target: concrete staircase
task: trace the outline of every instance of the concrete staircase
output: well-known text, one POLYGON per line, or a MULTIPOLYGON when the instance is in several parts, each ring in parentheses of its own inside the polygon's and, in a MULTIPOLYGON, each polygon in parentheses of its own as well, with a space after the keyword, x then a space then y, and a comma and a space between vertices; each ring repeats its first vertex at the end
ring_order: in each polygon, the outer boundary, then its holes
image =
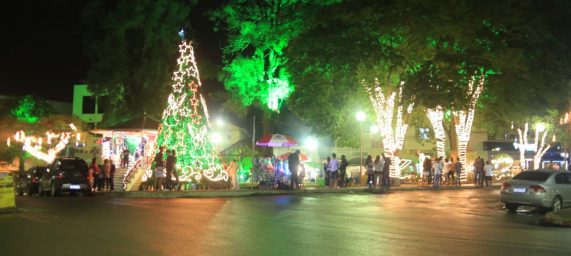
POLYGON ((120 191, 118 192, 124 191, 124 186, 123 181, 124 175, 128 169, 129 168, 119 168, 121 167, 117 168, 116 169, 113 180, 114 184, 114 191, 120 191))
POLYGON ((122 188, 126 191, 138 191, 142 181, 141 181, 147 167, 143 159, 139 159, 139 160, 130 165, 122 177, 122 182, 121 180, 122 188))

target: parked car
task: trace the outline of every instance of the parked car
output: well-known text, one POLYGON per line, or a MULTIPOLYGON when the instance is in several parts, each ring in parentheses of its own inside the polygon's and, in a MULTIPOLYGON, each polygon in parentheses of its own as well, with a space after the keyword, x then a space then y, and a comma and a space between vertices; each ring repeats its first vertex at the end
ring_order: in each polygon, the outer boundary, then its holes
POLYGON ((15 183, 16 187, 16 191, 19 195, 23 195, 24 193, 28 195, 32 195, 39 192, 39 186, 41 177, 43 176, 47 169, 47 167, 43 166, 37 166, 29 169, 23 173, 18 174, 15 183))
POLYGON ((53 163, 47 167, 46 171, 40 180, 39 190, 39 194, 42 195, 48 191, 51 196, 56 196, 63 192, 70 192, 70 194, 74 194, 77 192, 81 192, 85 195, 90 194, 91 190, 89 186, 88 177, 88 167, 86 163, 83 159, 75 157, 61 157, 56 159, 55 159, 53 163))
POLYGON ((518 174, 510 180, 503 183, 500 194, 501 202, 505 203, 505 207, 511 211, 515 211, 518 207, 523 205, 547 208, 556 211, 571 205, 571 173, 563 171, 545 170, 537 170, 535 171, 525 171, 518 174))

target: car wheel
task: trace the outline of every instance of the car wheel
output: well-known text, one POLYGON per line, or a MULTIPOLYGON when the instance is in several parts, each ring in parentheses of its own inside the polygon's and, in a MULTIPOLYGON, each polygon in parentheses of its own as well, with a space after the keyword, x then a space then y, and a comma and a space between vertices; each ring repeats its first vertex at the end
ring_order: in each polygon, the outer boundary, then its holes
POLYGON ((511 212, 515 212, 519 206, 519 205, 511 203, 505 203, 505 208, 507 209, 511 212))
POLYGON ((54 197, 59 195, 59 191, 56 188, 55 184, 52 183, 51 186, 51 196, 54 197))
POLYGON ((563 208, 563 205, 561 197, 557 196, 556 196, 553 201, 551 209, 553 212, 558 211, 563 208))

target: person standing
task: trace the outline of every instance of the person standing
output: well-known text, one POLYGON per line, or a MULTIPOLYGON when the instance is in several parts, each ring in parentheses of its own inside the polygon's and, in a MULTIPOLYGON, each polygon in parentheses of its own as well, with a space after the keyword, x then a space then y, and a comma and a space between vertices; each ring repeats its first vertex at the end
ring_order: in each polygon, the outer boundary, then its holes
POLYGON ((336 188, 337 186, 338 173, 339 167, 339 163, 337 159, 336 160, 336 155, 337 154, 333 153, 331 159, 329 163, 330 167, 330 184, 331 188, 336 188))
POLYGON ((376 186, 378 185, 380 188, 382 185, 382 177, 384 165, 384 158, 381 158, 380 155, 377 155, 373 164, 374 174, 373 181, 373 185, 376 186))
POLYGON ((488 160, 486 163, 485 167, 484 165, 485 175, 485 181, 486 187, 491 188, 492 186, 492 180, 493 172, 494 168, 490 161, 488 160))
POLYGON ((447 157, 444 161, 443 167, 443 171, 442 173, 444 177, 444 184, 446 185, 450 185, 450 177, 449 173, 450 169, 449 160, 447 157))
POLYGON ((456 177, 455 182, 456 186, 461 186, 461 181, 462 163, 460 161, 459 157, 457 157, 457 160, 454 166, 455 174, 456 177))
POLYGON ((92 160, 91 165, 89 166, 88 180, 90 188, 91 191, 94 192, 96 188, 96 184, 95 182, 97 179, 100 171, 97 163, 97 159, 95 156, 92 160))
POLYGON ((325 185, 326 186, 328 187, 330 183, 330 168, 329 163, 331 159, 330 157, 327 157, 326 161, 324 163, 324 168, 323 166, 324 171, 324 175, 325 185))
POLYGON ((391 158, 386 155, 386 152, 384 155, 383 178, 383 185, 387 188, 391 187, 390 186, 391 181, 390 180, 390 174, 391 158))
POLYGON ((427 185, 430 184, 430 177, 432 165, 431 161, 429 157, 426 157, 423 163, 423 182, 426 182, 427 185))
POLYGON ((227 169, 228 174, 231 179, 231 185, 232 183, 231 189, 235 190, 239 189, 238 175, 237 174, 238 165, 234 159, 229 163, 229 165, 227 169))
POLYGON ((109 180, 110 190, 113 191, 114 191, 114 177, 116 169, 116 166, 114 164, 112 159, 110 159, 110 173, 109 180))
POLYGON ((298 173, 299 163, 300 165, 299 156, 300 151, 296 150, 288 156, 288 164, 290 172, 290 189, 299 189, 298 173))
POLYGON ((346 187, 346 183, 347 179, 346 175, 346 171, 349 164, 347 160, 345 155, 342 155, 339 169, 340 173, 339 182, 340 180, 340 187, 346 187))
POLYGON ((484 165, 485 167, 485 162, 482 157, 481 159, 480 157, 480 162, 479 167, 480 165, 480 172, 479 170, 480 176, 479 183, 479 187, 482 188, 484 187, 485 174, 484 165))
POLYGON ((374 163, 371 155, 368 155, 365 161, 365 164, 367 176, 367 186, 370 190, 374 188, 374 163))
POLYGON ((437 158, 433 166, 435 175, 433 183, 433 187, 435 188, 439 188, 442 176, 443 166, 442 157, 438 157, 440 158, 437 158))
POLYGON ((166 175, 165 184, 165 188, 168 190, 170 190, 172 186, 172 173, 174 168, 175 160, 171 152, 174 150, 171 150, 167 149, 166 152, 167 157, 165 165, 166 175))
POLYGON ((109 189, 109 180, 111 169, 111 165, 109 159, 106 159, 104 160, 103 171, 99 173, 101 173, 100 180, 101 190, 109 189))
POLYGON ((474 173, 474 183, 475 187, 479 187, 481 182, 479 181, 483 179, 481 170, 483 170, 483 166, 479 156, 477 156, 477 157, 474 161, 473 165, 474 173))
POLYGON ((126 169, 129 163, 129 159, 130 151, 126 148, 124 148, 123 152, 122 150, 121 161, 121 167, 126 169))
POLYGON ((164 168, 163 153, 164 147, 160 145, 159 150, 156 154, 154 159, 155 165, 155 185, 154 183, 155 190, 160 190, 163 188, 164 176, 165 178, 164 172, 164 168))

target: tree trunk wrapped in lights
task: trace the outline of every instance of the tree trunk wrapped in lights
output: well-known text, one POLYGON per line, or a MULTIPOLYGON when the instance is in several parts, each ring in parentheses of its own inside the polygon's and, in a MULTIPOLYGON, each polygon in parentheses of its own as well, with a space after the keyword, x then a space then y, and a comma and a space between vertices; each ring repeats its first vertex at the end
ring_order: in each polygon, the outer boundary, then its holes
MULTIPOLYGON (((535 131, 535 137, 534 142, 531 146, 535 153, 534 158, 534 164, 533 169, 535 170, 540 168, 540 164, 542 156, 544 155, 549 148, 549 144, 546 144, 545 141, 548 131, 536 128, 535 131), (541 142, 538 140, 541 136, 541 142)), ((519 127, 518 130, 518 134, 519 144, 517 144, 518 149, 520 154, 520 163, 524 169, 528 169, 527 163, 525 160, 525 152, 528 148, 529 142, 527 136, 529 125, 528 123, 525 123, 523 132, 519 127)))
POLYGON ((426 112, 427 116, 431 123, 434 130, 435 137, 436 141, 437 156, 439 157, 446 158, 445 149, 445 144, 446 140, 445 131, 443 125, 444 114, 443 110, 441 106, 437 106, 436 108, 431 109, 427 109, 426 112))
POLYGON ((528 132, 528 127, 529 127, 528 123, 525 123, 524 129, 523 133, 520 128, 518 128, 518 132, 519 142, 518 148, 520 155, 520 164, 523 169, 527 169, 528 168, 527 164, 525 160, 525 154, 526 148, 528 144, 527 134, 528 132))
POLYGON ((403 147, 405 136, 408 126, 407 120, 411 113, 414 105, 414 103, 409 103, 405 111, 403 108, 402 93, 404 82, 400 83, 396 91, 383 93, 381 86, 377 78, 374 86, 368 86, 363 79, 363 83, 368 93, 376 114, 377 124, 380 128, 383 139, 383 143, 385 152, 391 159, 390 173, 389 176, 393 178, 400 178, 400 163, 401 161, 398 155, 399 152, 403 147))
MULTIPOLYGON (((485 76, 481 75, 479 76, 472 76, 468 84, 468 89, 466 97, 468 101, 467 109, 465 110, 454 111, 455 119, 456 122, 455 127, 458 140, 458 156, 465 170, 469 170, 467 163, 467 146, 470 139, 470 135, 474 117, 476 104, 484 88, 485 76)), ((464 181, 466 180, 466 171, 463 171, 461 175, 461 180, 464 181)))
POLYGON ((544 154, 546 153, 549 148, 549 144, 546 144, 545 141, 548 132, 547 130, 541 131, 540 131, 536 127, 535 136, 535 145, 534 166, 534 170, 536 170, 540 168, 541 159, 544 154), (539 144, 539 137, 541 137, 541 144, 539 144), (543 135, 540 134, 543 133, 543 135))
POLYGON ((206 103, 200 91, 201 83, 193 49, 190 42, 183 41, 179 47, 180 56, 177 61, 178 69, 173 73, 172 84, 172 91, 168 98, 168 104, 163 113, 161 124, 159 128, 156 145, 158 152, 158 147, 163 146, 167 149, 175 150, 177 154, 176 166, 181 173, 180 180, 200 180, 202 176, 212 181, 227 180, 228 176, 222 167, 218 153, 209 136, 210 126, 206 103))

